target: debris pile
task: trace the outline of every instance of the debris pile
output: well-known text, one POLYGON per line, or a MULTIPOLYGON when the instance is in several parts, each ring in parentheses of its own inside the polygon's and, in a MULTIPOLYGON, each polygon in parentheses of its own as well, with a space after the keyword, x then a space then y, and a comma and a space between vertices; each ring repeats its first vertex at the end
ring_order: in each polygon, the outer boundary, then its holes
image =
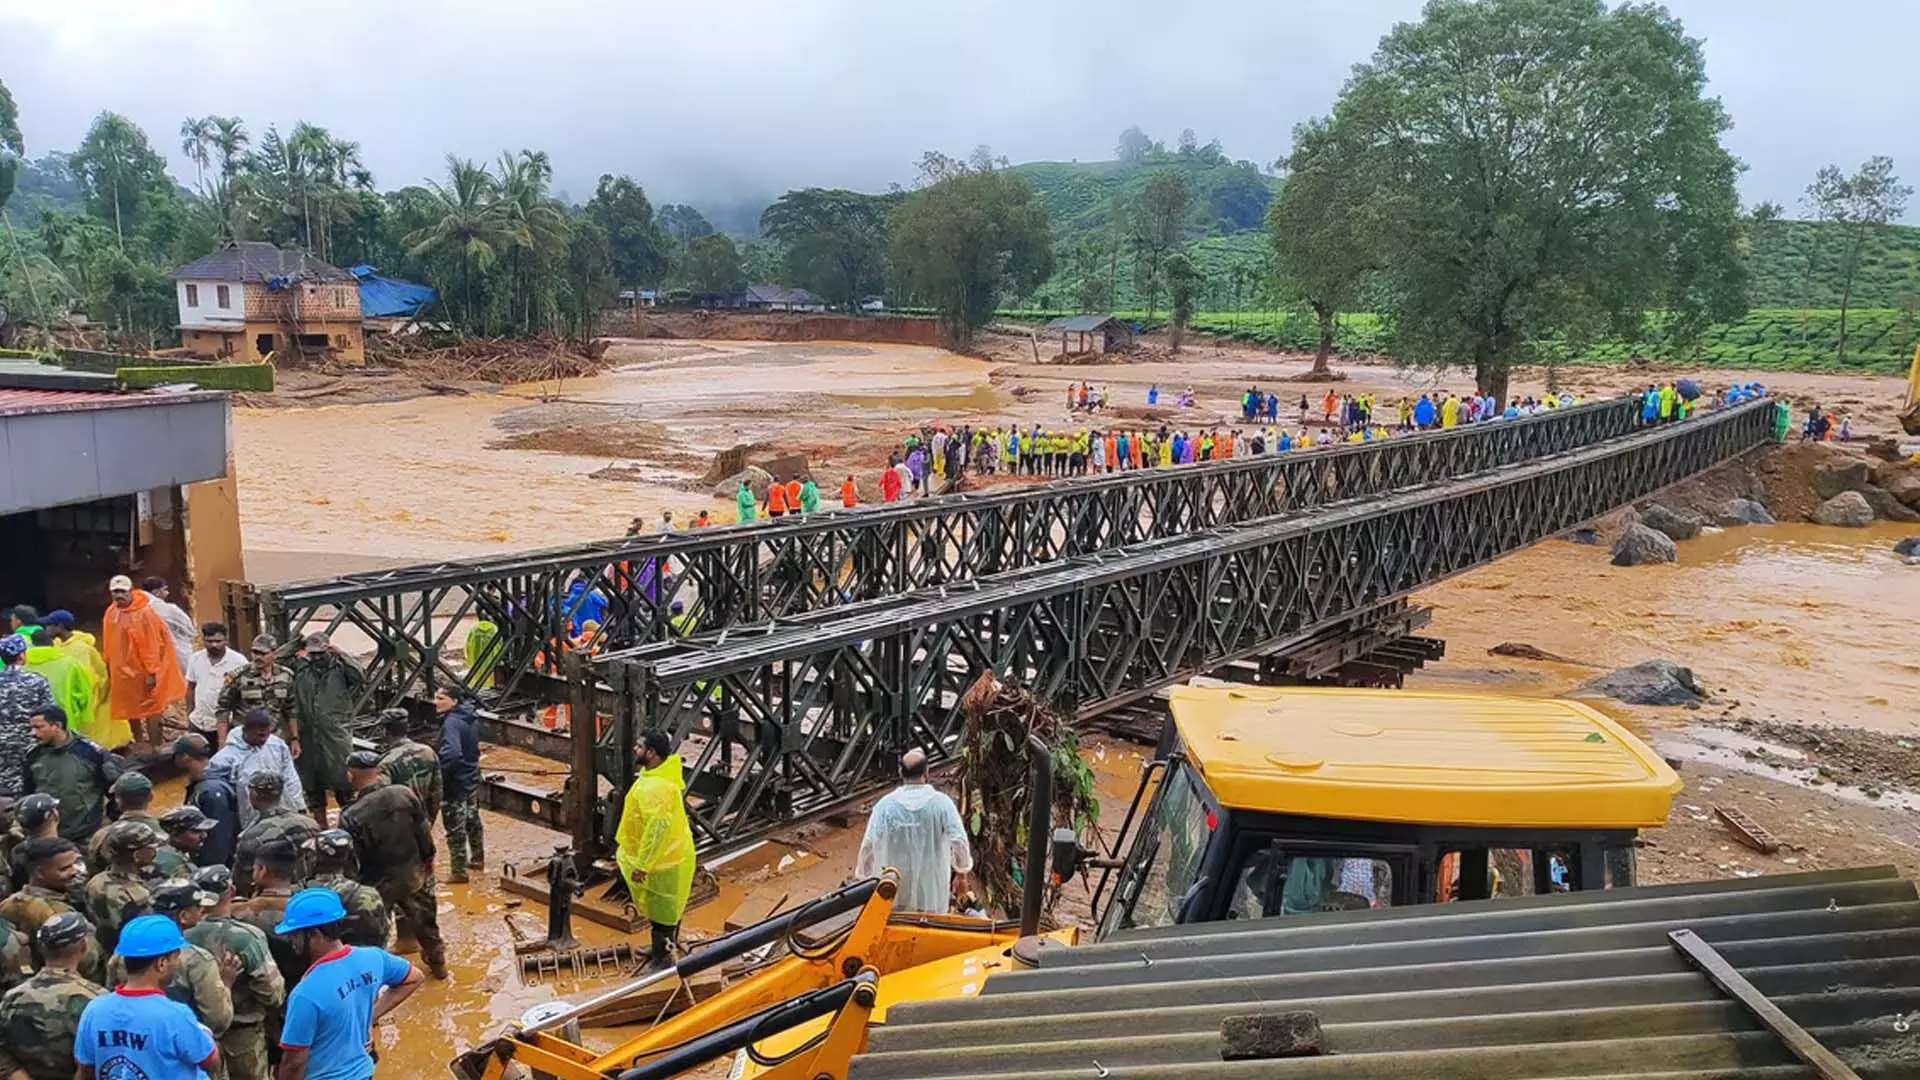
MULTIPOLYGON (((1019 875, 1025 856, 1029 777, 1028 735, 1036 736, 1051 749, 1054 782, 1052 826, 1071 826, 1085 838, 1096 826, 1099 811, 1092 770, 1081 756, 1070 714, 1057 709, 1027 689, 1002 682, 987 672, 965 693, 961 703, 965 721, 959 749, 960 808, 974 855, 974 876, 982 902, 989 908, 1016 914, 1020 907, 1022 890, 1019 875)), ((1047 897, 1048 911, 1059 895, 1057 886, 1047 897)))
POLYGON ((433 343, 399 337, 371 338, 367 344, 371 360, 399 368, 422 379, 455 382, 471 381, 510 384, 582 377, 599 373, 608 366, 605 358, 609 343, 601 338, 582 346, 548 335, 527 338, 500 338, 470 337, 456 343, 435 348, 433 343))

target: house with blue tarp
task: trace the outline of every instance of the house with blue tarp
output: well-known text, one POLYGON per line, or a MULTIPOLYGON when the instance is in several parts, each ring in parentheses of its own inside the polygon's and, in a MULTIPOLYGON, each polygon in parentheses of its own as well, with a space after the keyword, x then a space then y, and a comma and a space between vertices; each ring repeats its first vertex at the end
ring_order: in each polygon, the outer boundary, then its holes
POLYGON ((363 264, 352 267, 348 271, 358 282, 362 316, 368 319, 411 319, 420 315, 437 300, 437 291, 428 286, 384 277, 372 266, 363 264))

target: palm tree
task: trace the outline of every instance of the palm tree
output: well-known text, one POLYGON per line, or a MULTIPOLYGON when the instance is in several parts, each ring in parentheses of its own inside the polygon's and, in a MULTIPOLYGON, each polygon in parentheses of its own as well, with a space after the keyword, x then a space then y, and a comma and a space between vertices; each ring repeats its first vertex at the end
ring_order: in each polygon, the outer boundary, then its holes
POLYGON ((213 116, 198 118, 188 117, 180 124, 181 150, 196 167, 196 187, 205 194, 205 173, 211 162, 211 151, 215 132, 213 116))
POLYGON ((405 237, 411 256, 418 258, 436 254, 457 255, 461 261, 464 320, 471 326, 473 318, 472 274, 476 267, 483 272, 492 266, 500 247, 513 243, 512 227, 500 202, 498 182, 486 168, 475 161, 450 154, 446 158, 447 182, 426 181, 437 220, 405 237))
POLYGON ((227 238, 237 238, 237 201, 234 187, 236 176, 244 166, 249 139, 242 120, 237 117, 211 116, 205 119, 211 124, 207 139, 218 158, 218 178, 212 197, 220 212, 222 228, 227 238))
POLYGON ((514 290, 521 308, 515 316, 522 330, 534 329, 534 282, 541 283, 547 292, 539 304, 550 314, 552 294, 552 275, 548 272, 567 252, 573 230, 563 207, 547 194, 553 170, 546 152, 523 150, 517 157, 503 152, 499 160, 500 185, 499 206, 512 249, 514 290))

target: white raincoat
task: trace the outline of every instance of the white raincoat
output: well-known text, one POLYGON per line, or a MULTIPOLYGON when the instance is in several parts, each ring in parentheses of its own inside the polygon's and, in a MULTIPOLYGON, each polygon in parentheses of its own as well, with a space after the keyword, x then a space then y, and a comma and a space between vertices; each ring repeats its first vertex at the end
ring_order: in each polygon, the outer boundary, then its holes
POLYGON ((889 866, 899 871, 900 887, 894 906, 897 912, 947 913, 953 873, 969 873, 973 865, 970 846, 957 808, 952 799, 929 784, 913 783, 903 785, 880 800, 871 813, 856 862, 855 875, 862 878, 874 876, 889 866))

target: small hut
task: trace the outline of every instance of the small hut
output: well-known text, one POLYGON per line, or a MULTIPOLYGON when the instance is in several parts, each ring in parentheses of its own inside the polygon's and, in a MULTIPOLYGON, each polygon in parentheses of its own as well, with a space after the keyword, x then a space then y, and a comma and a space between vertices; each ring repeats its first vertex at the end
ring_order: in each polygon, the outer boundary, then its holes
POLYGON ((1095 352, 1106 353, 1126 350, 1132 346, 1132 328, 1122 320, 1110 315, 1089 314, 1053 320, 1043 328, 1047 333, 1059 332, 1062 340, 1061 354, 1095 352), (1069 347, 1070 340, 1076 335, 1079 348, 1075 349, 1069 347))

